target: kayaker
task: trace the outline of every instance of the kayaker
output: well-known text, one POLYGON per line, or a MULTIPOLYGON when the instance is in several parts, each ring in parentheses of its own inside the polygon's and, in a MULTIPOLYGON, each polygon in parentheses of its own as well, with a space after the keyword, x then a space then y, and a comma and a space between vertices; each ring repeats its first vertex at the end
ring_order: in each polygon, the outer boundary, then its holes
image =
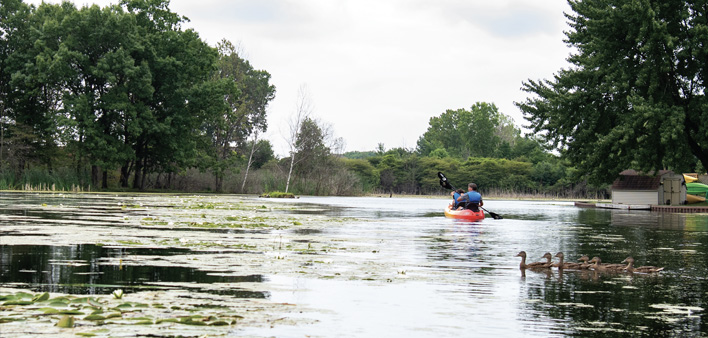
POLYGON ((451 210, 456 210, 460 205, 458 201, 458 198, 465 193, 463 189, 458 189, 451 192, 451 196, 453 197, 453 202, 451 205, 451 210))
POLYGON ((459 204, 465 208, 473 211, 478 212, 480 206, 483 206, 483 202, 481 194, 477 192, 477 185, 474 183, 468 183, 468 192, 463 194, 456 199, 459 204), (466 204, 462 204, 463 201, 466 204))

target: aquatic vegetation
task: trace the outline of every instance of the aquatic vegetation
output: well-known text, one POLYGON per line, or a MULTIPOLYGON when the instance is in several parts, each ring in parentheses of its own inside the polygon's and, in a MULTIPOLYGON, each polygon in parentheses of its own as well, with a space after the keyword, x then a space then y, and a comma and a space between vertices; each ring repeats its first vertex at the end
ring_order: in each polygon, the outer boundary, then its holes
POLYGON ((112 291, 112 295, 117 299, 122 299, 122 298, 124 294, 123 290, 119 289, 112 291))
MULTIPOLYGON (((170 329, 164 324, 169 324, 196 326, 230 326, 235 325, 245 317, 239 314, 237 310, 226 305, 202 304, 196 305, 186 308, 173 306, 168 308, 165 303, 156 303, 151 306, 147 304, 136 302, 123 302, 117 297, 100 296, 86 297, 62 296, 50 299, 48 293, 42 293, 34 295, 21 292, 7 294, 0 294, 0 299, 7 301, 0 307, 1 312, 13 311, 14 317, 0 317, 0 324, 6 324, 16 322, 22 322, 26 325, 40 326, 49 324, 59 328, 90 328, 98 326, 107 327, 99 330, 76 332, 82 336, 91 336, 113 332, 123 325, 142 325, 147 326, 160 325, 164 329, 170 329), (69 308, 68 304, 76 304, 74 309, 69 308), (31 299, 23 302, 16 302, 20 299, 31 299)), ((12 326, 3 326, 3 332, 10 334, 15 331, 12 326)), ((165 301, 168 303, 173 299, 166 297, 165 301)), ((153 296, 159 297, 159 293, 153 296)))
POLYGON ((291 193, 282 192, 278 191, 272 191, 274 192, 269 192, 264 194, 262 197, 279 198, 295 198, 295 195, 291 193))

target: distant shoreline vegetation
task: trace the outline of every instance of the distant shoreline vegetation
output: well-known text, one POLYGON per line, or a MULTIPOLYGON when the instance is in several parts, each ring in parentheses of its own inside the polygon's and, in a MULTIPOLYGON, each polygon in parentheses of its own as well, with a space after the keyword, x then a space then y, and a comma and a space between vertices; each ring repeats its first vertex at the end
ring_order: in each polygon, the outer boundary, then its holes
MULTIPOLYGON (((537 163, 514 160, 486 158, 470 158, 466 160, 420 156, 413 151, 401 149, 394 149, 362 159, 350 159, 343 156, 330 155, 328 163, 318 168, 319 174, 304 175, 299 172, 293 179, 289 193, 297 195, 348 196, 383 195, 445 196, 450 192, 442 188, 436 175, 437 171, 444 171, 453 184, 462 188, 470 181, 477 183, 486 198, 531 199, 609 199, 609 186, 593 187, 586 182, 572 180, 572 171, 559 165, 542 161, 537 163)), ((178 174, 153 173, 146 176, 146 186, 142 189, 121 188, 119 182, 120 173, 116 170, 107 171, 108 188, 97 188, 90 185, 90 172, 86 169, 80 176, 71 168, 57 168, 51 172, 46 168, 35 167, 21 171, 6 170, 0 171, 0 190, 97 192, 102 191, 125 192, 176 192, 215 193, 213 173, 190 169, 178 174)), ((274 158, 250 173, 247 184, 241 189, 244 173, 242 164, 225 171, 222 193, 272 195, 284 190, 288 160, 274 158)))

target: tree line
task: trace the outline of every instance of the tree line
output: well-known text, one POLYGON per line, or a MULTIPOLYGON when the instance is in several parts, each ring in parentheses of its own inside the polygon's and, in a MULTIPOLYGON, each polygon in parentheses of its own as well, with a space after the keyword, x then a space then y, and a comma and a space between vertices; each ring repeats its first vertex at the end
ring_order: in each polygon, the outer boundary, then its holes
POLYGON ((194 30, 180 28, 186 19, 170 11, 166 0, 122 0, 119 4, 101 8, 95 5, 78 9, 68 2, 57 5, 44 3, 35 8, 17 0, 2 0, 0 12, 0 154, 4 179, 11 180, 39 166, 51 174, 58 168, 73 167, 80 184, 108 188, 109 172, 119 172, 119 187, 145 188, 147 177, 152 174, 163 174, 169 179, 188 168, 196 168, 213 173, 215 190, 221 191, 225 172, 248 151, 248 137, 266 130, 266 108, 276 89, 269 83, 270 73, 253 68, 229 41, 223 41, 213 48, 204 42, 194 30))
POLYGON ((286 157, 275 157, 270 141, 261 137, 267 129, 266 108, 277 92, 267 71, 254 68, 231 42, 224 40, 211 47, 195 31, 180 27, 188 19, 170 11, 168 0, 122 0, 117 5, 75 7, 72 3, 29 5, 19 0, 0 0, 0 189, 21 189, 29 187, 130 190, 158 189, 244 193, 280 191, 314 195, 353 195, 370 193, 405 194, 445 194, 438 184, 436 172, 442 171, 460 187, 473 180, 483 193, 511 196, 520 194, 565 197, 588 196, 607 197, 606 182, 588 186, 584 172, 573 167, 578 164, 553 153, 541 137, 523 136, 510 117, 500 112, 494 104, 480 101, 467 108, 448 110, 430 119, 428 128, 412 149, 379 147, 371 151, 342 153, 343 140, 335 138, 332 126, 312 116, 305 93, 300 97, 291 122, 290 151, 286 157))

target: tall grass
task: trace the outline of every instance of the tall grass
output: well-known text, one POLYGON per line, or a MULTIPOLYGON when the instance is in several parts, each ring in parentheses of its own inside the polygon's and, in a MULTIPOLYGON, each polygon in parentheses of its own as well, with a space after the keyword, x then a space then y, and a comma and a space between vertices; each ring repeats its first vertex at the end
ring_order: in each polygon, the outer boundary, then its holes
POLYGON ((0 190, 14 190, 37 191, 91 191, 90 185, 82 182, 90 182, 88 176, 81 177, 73 170, 69 168, 59 168, 50 172, 46 168, 30 168, 25 170, 19 175, 13 171, 7 170, 0 171, 0 190))

